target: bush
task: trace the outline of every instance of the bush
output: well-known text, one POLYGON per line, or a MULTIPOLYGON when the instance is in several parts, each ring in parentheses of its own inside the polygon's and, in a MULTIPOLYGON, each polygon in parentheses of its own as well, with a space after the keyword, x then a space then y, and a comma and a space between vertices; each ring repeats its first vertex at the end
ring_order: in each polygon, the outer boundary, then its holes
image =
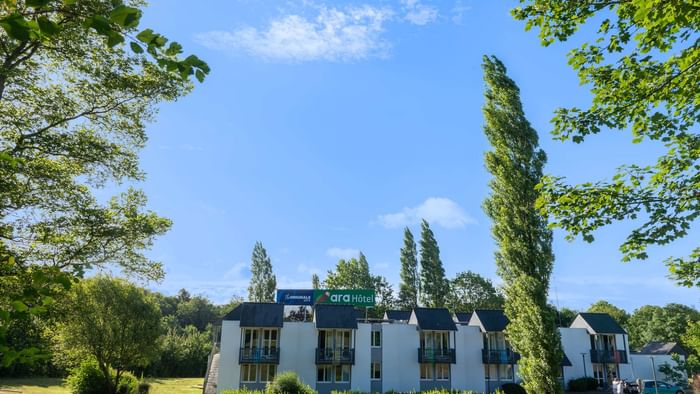
MULTIPOLYGON (((83 362, 80 366, 72 370, 66 381, 66 383, 71 393, 76 394, 102 394, 109 392, 107 383, 103 375, 96 362, 91 360, 83 362)), ((138 380, 130 373, 124 372, 120 378, 119 385, 117 389, 117 394, 138 394, 138 380)), ((114 371, 109 372, 113 379, 115 375, 114 371)))
POLYGON ((506 383, 501 386, 501 391, 505 394, 527 394, 525 389, 520 385, 516 383, 506 383))
POLYGON ((245 388, 241 388, 239 389, 230 389, 222 391, 218 394, 262 394, 265 392, 258 390, 252 390, 245 388))
POLYGON ((593 391, 597 389, 597 380, 591 377, 585 377, 583 378, 579 378, 570 380, 568 384, 568 390, 574 392, 578 392, 593 391))
POLYGON ((303 383, 294 372, 288 371, 277 375, 272 382, 268 383, 265 391, 269 394, 314 394, 315 392, 311 387, 303 383))

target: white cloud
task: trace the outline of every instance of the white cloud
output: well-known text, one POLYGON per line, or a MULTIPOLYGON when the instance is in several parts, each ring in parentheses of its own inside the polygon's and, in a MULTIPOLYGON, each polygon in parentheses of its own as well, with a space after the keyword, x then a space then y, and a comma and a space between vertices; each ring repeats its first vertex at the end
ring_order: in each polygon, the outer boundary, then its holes
POLYGON ((234 264, 234 266, 223 274, 223 279, 228 280, 234 280, 242 278, 250 278, 249 263, 243 262, 239 262, 234 264))
POLYGON ((298 62, 323 60, 328 61, 348 61, 359 60, 371 57, 384 57, 390 45, 382 37, 385 22, 391 18, 392 12, 389 8, 379 8, 367 5, 356 7, 350 7, 343 9, 320 7, 316 18, 310 18, 300 15, 287 15, 273 19, 265 29, 259 29, 252 27, 244 27, 230 31, 214 31, 198 34, 194 40, 208 48, 230 52, 244 51, 249 54, 269 61, 298 62))
POLYGON ((404 19, 413 24, 422 26, 434 22, 438 16, 438 9, 433 6, 423 4, 418 0, 400 0, 403 7, 403 11, 405 12, 404 19))
POLYGON ((414 207, 406 207, 400 212, 387 214, 378 216, 377 222, 384 227, 389 228, 396 228, 410 225, 418 223, 421 219, 425 219, 431 224, 436 224, 448 229, 461 228, 469 224, 476 224, 476 220, 471 217, 465 212, 463 208, 449 198, 439 197, 432 197, 427 199, 422 203, 414 207))
POLYGON ((471 7, 463 4, 461 0, 457 0, 454 6, 451 11, 452 15, 452 21, 456 24, 462 24, 464 15, 467 11, 471 10, 471 7))
POLYGON ((333 257, 339 259, 346 259, 357 258, 360 252, 358 249, 346 248, 332 247, 327 250, 326 253, 329 257, 333 257))
POLYGON ((317 274, 317 275, 323 271, 320 268, 303 263, 302 263, 297 266, 297 271, 303 273, 311 275, 312 274, 317 274))

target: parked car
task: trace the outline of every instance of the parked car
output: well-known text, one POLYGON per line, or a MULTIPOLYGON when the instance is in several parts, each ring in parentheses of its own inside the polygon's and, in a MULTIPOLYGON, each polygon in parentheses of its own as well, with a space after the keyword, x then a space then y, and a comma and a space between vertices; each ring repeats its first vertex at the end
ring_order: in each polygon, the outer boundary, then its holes
POLYGON ((684 388, 666 383, 667 382, 648 380, 643 380, 643 390, 641 394, 656 394, 655 382, 658 387, 658 394, 685 394, 684 388))

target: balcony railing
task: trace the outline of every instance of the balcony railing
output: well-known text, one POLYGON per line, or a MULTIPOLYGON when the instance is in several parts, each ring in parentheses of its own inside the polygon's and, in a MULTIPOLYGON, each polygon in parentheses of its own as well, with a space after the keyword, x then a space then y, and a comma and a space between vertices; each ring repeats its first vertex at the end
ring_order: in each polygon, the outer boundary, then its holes
POLYGON ((455 349, 441 348, 418 348, 418 363, 456 363, 455 349))
POLYGON ((593 349, 590 351, 591 357, 591 362, 594 363, 617 364, 626 364, 628 363, 626 351, 618 350, 593 349))
POLYGON ((253 348, 241 348, 239 355, 239 363, 271 364, 279 364, 279 347, 263 347, 261 348, 255 347, 253 348))
POLYGON ((510 349, 482 349, 482 362, 485 364, 514 364, 520 359, 520 355, 510 349))
POLYGON ((355 354, 354 349, 348 348, 316 348, 316 364, 354 364, 355 358, 355 354))

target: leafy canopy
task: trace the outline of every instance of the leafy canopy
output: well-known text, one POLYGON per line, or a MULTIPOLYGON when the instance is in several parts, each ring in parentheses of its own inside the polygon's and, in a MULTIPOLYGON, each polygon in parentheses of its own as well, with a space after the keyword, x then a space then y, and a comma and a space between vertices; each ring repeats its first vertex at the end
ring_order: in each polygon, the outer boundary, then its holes
POLYGON ((502 309, 504 305, 505 301, 503 296, 499 290, 495 288, 491 280, 471 271, 467 271, 458 273, 455 278, 450 281, 450 292, 447 298, 447 305, 450 310, 454 312, 470 312, 479 309, 502 309))
POLYGON ((250 301, 257 302, 275 302, 276 278, 273 273, 271 261, 266 251, 261 242, 256 242, 252 253, 251 274, 251 278, 248 290, 248 297, 250 301))
POLYGON ((96 360, 112 393, 116 393, 116 388, 123 373, 129 368, 146 365, 156 354, 158 347, 158 339, 162 332, 160 310, 156 300, 142 289, 123 280, 102 276, 83 280, 73 287, 65 307, 66 319, 56 327, 55 342, 60 354, 77 361, 88 359, 96 360), (110 372, 110 368, 115 370, 114 377, 110 372))
POLYGON ((418 268, 418 263, 416 245, 411 231, 406 227, 404 230, 404 244, 400 251, 400 260, 401 264, 399 293, 397 302, 399 307, 403 309, 409 310, 418 306, 419 297, 420 279, 418 268))
POLYGON ((447 294, 449 294, 449 280, 447 280, 442 262, 440 258, 440 251, 433 232, 430 228, 427 220, 422 220, 421 225, 420 256, 420 294, 423 307, 424 306, 433 308, 445 306, 447 294))
POLYGON ((546 161, 546 154, 538 147, 538 136, 525 117, 516 84, 507 76, 505 67, 497 58, 485 56, 483 62, 484 78, 486 83, 484 113, 484 131, 492 149, 485 154, 486 167, 493 177, 489 183, 491 193, 484 202, 484 210, 493 222, 491 230, 498 247, 495 256, 498 272, 503 280, 506 299, 505 312, 510 321, 506 331, 511 344, 522 357, 517 364, 527 392, 548 394, 561 393, 562 389, 557 378, 562 358, 560 339, 556 326, 555 315, 547 304, 547 294, 554 258, 551 247, 552 233, 548 228, 546 220, 534 206, 540 192, 535 188, 542 178, 542 169, 546 161))
MULTIPOLYGON (((569 63, 578 73, 582 85, 589 86, 594 98, 588 108, 562 108, 557 110, 553 120, 555 138, 582 143, 588 136, 610 129, 630 130, 634 143, 645 141, 661 145, 666 148, 653 165, 642 166, 633 164, 620 167, 610 180, 568 185, 564 178, 551 176, 543 179, 540 207, 555 218, 552 224, 568 231, 570 239, 580 235, 588 242, 594 241, 593 231, 617 221, 636 220, 637 224, 620 247, 623 261, 648 258, 647 249, 649 245, 664 245, 686 236, 700 214, 700 134, 697 129, 700 118, 700 35, 700 7, 696 1, 678 0, 640 0, 618 1, 596 0, 574 1, 542 0, 520 0, 521 6, 511 11, 516 19, 526 21, 526 31, 537 26, 542 44, 546 46, 556 41, 565 41, 587 24, 596 24, 597 28, 595 41, 583 43, 568 53, 569 63)), ((669 257, 666 261, 671 276, 678 284, 689 287, 700 286, 700 245, 684 257, 669 257)))
POLYGON ((209 71, 208 65, 193 55, 181 59, 182 46, 148 29, 138 31, 141 1, 80 0, 38 0, 24 1, 2 0, 0 4, 0 238, 12 254, 25 264, 47 265, 78 275, 91 268, 99 268, 114 262, 125 273, 157 280, 163 276, 162 265, 145 257, 142 251, 151 246, 153 239, 169 229, 170 221, 144 209, 147 199, 141 191, 130 188, 106 202, 99 201, 93 193, 98 188, 144 179, 138 165, 138 151, 146 144, 145 123, 154 119, 158 102, 176 99, 191 90, 190 74, 201 80, 209 71))

